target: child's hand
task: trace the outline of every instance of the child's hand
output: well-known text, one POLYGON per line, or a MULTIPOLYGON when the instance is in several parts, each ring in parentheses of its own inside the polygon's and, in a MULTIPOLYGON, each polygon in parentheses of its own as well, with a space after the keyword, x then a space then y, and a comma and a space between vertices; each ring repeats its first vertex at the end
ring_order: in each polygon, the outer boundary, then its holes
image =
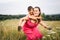
POLYGON ((41 19, 41 17, 36 17, 37 19, 41 19))
POLYGON ((24 20, 27 21, 28 19, 29 18, 25 17, 24 20))
POLYGON ((28 19, 27 17, 24 17, 20 20, 25 21, 29 20, 28 19))

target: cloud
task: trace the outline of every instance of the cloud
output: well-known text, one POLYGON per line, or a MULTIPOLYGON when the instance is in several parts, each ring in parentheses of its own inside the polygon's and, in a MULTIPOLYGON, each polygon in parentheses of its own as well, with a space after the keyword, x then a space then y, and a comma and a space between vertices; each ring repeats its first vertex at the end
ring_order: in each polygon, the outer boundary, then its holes
POLYGON ((27 14, 28 10, 27 12, 27 7, 30 6, 34 6, 32 7, 39 6, 41 8, 42 12, 44 12, 46 14, 51 14, 60 13, 60 0, 0 0, 0 15, 1 13, 4 14, 18 14, 22 13, 23 14, 27 14))
POLYGON ((4 3, 11 2, 17 2, 17 0, 0 0, 0 3, 4 3))

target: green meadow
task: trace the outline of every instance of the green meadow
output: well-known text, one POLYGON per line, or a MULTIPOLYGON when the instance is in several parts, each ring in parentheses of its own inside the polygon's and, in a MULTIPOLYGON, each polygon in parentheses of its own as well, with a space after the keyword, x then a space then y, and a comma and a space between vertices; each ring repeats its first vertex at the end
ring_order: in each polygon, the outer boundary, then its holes
MULTIPOLYGON (((10 19, 8 20, 0 21, 0 40, 26 40, 26 36, 25 36, 23 31, 21 30, 19 33, 18 31, 17 27, 18 29, 18 25, 19 19, 10 19)), ((60 21, 44 21, 45 24, 53 28, 51 29, 53 30, 48 30, 46 29, 42 26, 41 25, 38 27, 39 31, 41 31, 44 36, 43 36, 42 40, 60 40, 60 21)))

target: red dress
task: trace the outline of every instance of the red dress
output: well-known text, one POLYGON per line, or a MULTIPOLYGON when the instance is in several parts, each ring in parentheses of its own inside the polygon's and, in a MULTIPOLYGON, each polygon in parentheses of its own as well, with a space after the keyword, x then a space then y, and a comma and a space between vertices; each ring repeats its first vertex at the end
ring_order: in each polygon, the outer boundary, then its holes
POLYGON ((32 23, 30 19, 24 24, 23 29, 23 30, 27 38, 27 40, 37 40, 42 38, 44 36, 42 34, 37 28, 38 23, 32 23))

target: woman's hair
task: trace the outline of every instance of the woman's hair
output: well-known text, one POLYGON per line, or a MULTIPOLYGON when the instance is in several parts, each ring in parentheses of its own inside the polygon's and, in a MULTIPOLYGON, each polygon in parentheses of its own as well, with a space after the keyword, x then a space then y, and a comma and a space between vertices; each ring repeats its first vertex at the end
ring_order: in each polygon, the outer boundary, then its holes
MULTIPOLYGON (((35 6, 37 7, 34 8, 38 8, 39 12, 40 12, 38 16, 39 17, 41 17, 41 11, 40 7, 35 6)), ((41 18, 36 20, 38 20, 38 24, 41 20, 41 18)))
POLYGON ((28 11, 31 11, 31 9, 35 9, 31 6, 29 6, 28 9, 28 11))
POLYGON ((40 12, 38 16, 41 16, 41 11, 40 7, 35 6, 37 7, 34 8, 38 8, 38 9, 40 12))

